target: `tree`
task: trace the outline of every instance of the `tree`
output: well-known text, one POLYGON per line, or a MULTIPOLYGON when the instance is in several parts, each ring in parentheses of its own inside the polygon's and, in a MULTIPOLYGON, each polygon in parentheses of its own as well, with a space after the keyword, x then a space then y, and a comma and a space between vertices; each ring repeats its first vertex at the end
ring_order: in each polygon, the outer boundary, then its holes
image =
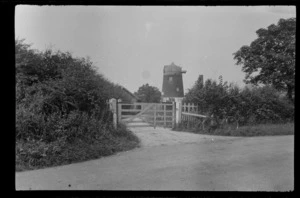
POLYGON ((195 102, 193 103, 198 102, 197 99, 197 93, 201 93, 201 91, 203 88, 204 84, 203 79, 203 75, 199 75, 198 79, 197 80, 191 89, 190 88, 185 96, 184 102, 186 101, 195 102))
POLYGON ((256 31, 258 38, 251 43, 250 46, 242 46, 238 51, 233 54, 237 65, 243 65, 242 70, 246 73, 245 82, 255 84, 266 84, 273 85, 278 90, 282 90, 287 92, 287 96, 292 102, 295 86, 295 42, 296 22, 296 18, 292 18, 288 19, 280 19, 277 25, 272 24, 266 29, 262 28, 256 31))
POLYGON ((285 97, 281 97, 281 93, 272 86, 268 85, 239 88, 238 86, 232 83, 224 82, 223 83, 222 76, 219 77, 219 82, 209 79, 208 78, 202 86, 201 80, 198 79, 192 88, 188 92, 185 97, 185 102, 197 103, 200 109, 200 114, 211 116, 215 122, 216 126, 221 126, 221 123, 227 122, 233 124, 241 125, 273 122, 284 122, 292 120, 294 116, 294 105, 288 101, 285 97))
POLYGON ((141 101, 141 102, 154 103, 160 102, 161 98, 161 93, 157 87, 150 86, 147 82, 147 84, 141 86, 138 90, 138 91, 134 93, 141 101))
POLYGON ((227 91, 228 87, 227 82, 222 83, 222 76, 219 77, 220 80, 219 83, 210 79, 207 79, 204 84, 203 81, 203 77, 200 75, 194 85, 188 92, 185 96, 185 102, 189 102, 196 103, 198 104, 200 108, 200 112, 203 114, 211 115, 212 114, 219 115, 221 118, 223 115, 225 110, 227 95, 227 91))

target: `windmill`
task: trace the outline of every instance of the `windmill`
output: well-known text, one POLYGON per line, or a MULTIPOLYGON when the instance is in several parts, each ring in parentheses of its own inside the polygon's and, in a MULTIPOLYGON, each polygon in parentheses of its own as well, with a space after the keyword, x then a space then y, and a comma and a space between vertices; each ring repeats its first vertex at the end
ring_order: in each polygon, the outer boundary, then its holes
POLYGON ((165 102, 170 101, 174 101, 178 99, 183 99, 184 95, 182 73, 186 73, 186 71, 184 70, 182 70, 182 68, 176 65, 173 62, 169 65, 165 65, 163 71, 163 77, 162 96, 162 101, 165 102))

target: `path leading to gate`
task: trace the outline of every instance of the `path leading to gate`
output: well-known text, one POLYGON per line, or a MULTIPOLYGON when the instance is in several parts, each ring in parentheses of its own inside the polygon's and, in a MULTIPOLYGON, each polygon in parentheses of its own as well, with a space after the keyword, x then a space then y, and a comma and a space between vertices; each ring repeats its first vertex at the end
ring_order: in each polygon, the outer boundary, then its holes
POLYGON ((141 139, 141 147, 127 152, 122 152, 112 156, 86 162, 39 170, 16 173, 16 190, 23 190, 117 190, 184 190, 209 191, 213 190, 222 191, 286 191, 294 189, 294 136, 250 137, 252 138, 211 136, 171 131, 170 129, 147 127, 134 127, 130 129, 141 139))
POLYGON ((202 135, 184 132, 173 131, 168 128, 157 127, 155 130, 154 127, 134 127, 130 129, 140 138, 142 147, 147 148, 157 146, 165 146, 186 144, 190 144, 204 142, 212 142, 224 140, 234 140, 242 138, 243 137, 230 137, 220 136, 202 135))

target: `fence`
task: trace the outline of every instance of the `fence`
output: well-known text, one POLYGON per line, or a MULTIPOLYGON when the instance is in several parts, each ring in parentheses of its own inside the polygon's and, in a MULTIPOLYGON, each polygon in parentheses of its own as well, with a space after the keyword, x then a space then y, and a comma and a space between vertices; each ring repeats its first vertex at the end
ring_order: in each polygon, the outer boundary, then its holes
POLYGON ((155 127, 158 125, 159 126, 170 127, 174 127, 175 119, 175 111, 174 104, 162 103, 137 103, 129 104, 121 103, 119 104, 118 105, 118 122, 122 122, 126 123, 131 122, 135 122, 135 119, 138 118, 150 124, 155 127))
POLYGON ((182 125, 186 125, 188 128, 193 127, 197 127, 201 126, 203 130, 204 128, 204 123, 206 120, 207 116, 199 114, 200 108, 199 110, 199 106, 193 103, 183 103, 182 105, 181 122, 182 125))
POLYGON ((182 99, 177 98, 174 103, 170 104, 164 103, 139 103, 127 104, 121 103, 117 104, 117 99, 111 99, 109 103, 110 103, 110 108, 113 113, 113 122, 115 127, 117 127, 117 123, 121 121, 128 122, 134 122, 134 118, 139 118, 146 122, 151 123, 155 128, 156 125, 171 126, 173 128, 177 125, 181 123, 187 123, 188 125, 203 124, 207 116, 199 114, 199 106, 195 104, 191 103, 182 103, 182 99))
POLYGON ((183 103, 182 106, 182 112, 195 113, 197 114, 199 112, 198 105, 197 105, 193 103, 183 103))

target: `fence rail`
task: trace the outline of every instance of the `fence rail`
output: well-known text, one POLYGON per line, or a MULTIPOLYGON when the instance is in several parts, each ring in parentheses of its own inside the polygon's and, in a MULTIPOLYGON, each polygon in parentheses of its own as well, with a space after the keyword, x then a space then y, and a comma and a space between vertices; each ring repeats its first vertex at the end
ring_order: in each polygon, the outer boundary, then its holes
POLYGON ((182 112, 186 112, 190 113, 189 112, 193 113, 197 113, 199 112, 199 108, 197 104, 191 103, 183 103, 182 106, 182 112))
POLYGON ((199 117, 204 118, 209 117, 204 115, 199 114, 191 113, 182 112, 182 115, 184 115, 192 117, 199 117))
POLYGON ((204 128, 204 123, 206 118, 208 118, 208 116, 203 115, 199 114, 200 109, 198 105, 193 103, 183 103, 182 105, 181 120, 181 124, 185 124, 189 126, 187 127, 193 126, 197 126, 202 125, 202 128, 204 128))
POLYGON ((184 122, 190 124, 196 124, 203 123, 207 116, 199 114, 200 110, 199 105, 192 103, 182 103, 182 99, 179 98, 172 103, 117 103, 116 99, 111 99, 109 104, 111 109, 113 113, 114 125, 116 127, 118 122, 122 122, 122 121, 126 123, 131 122, 136 122, 137 118, 151 124, 155 127, 157 125, 163 125, 164 127, 169 126, 175 127, 175 123, 178 124, 184 122))
POLYGON ((131 104, 125 103, 119 103, 117 112, 118 112, 118 121, 127 123, 130 122, 136 122, 135 119, 138 118, 154 126, 162 124, 165 128, 166 127, 170 125, 174 126, 175 120, 175 106, 172 102, 172 104, 168 103, 135 103, 131 104))

